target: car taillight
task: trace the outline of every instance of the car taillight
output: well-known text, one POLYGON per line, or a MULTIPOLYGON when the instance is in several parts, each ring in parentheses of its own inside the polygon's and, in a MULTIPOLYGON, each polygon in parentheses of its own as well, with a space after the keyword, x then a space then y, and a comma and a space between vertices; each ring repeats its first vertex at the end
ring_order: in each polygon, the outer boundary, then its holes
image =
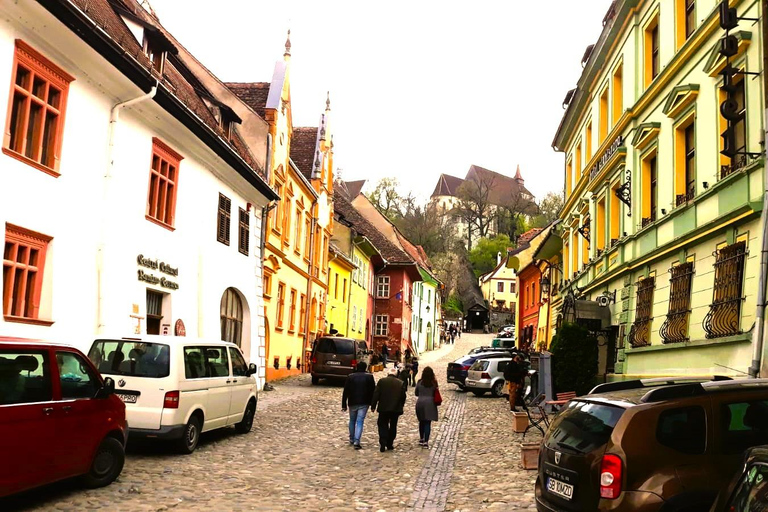
POLYGON ((467 371, 470 369, 471 365, 464 365, 463 367, 462 365, 462 370, 467 371))
POLYGON ((164 402, 163 408, 178 409, 179 405, 179 398, 180 394, 179 391, 171 391, 165 393, 164 402))
POLYGON ((311 360, 312 363, 315 364, 317 363, 317 359, 316 357, 312 357, 311 360))
POLYGON ((481 379, 490 379, 490 377, 489 373, 483 372, 481 375, 481 379))
POLYGON ((607 454, 602 457, 600 476, 600 494, 601 498, 610 499, 617 499, 621 493, 622 483, 622 459, 616 455, 611 454, 607 454))
POLYGON ((355 359, 354 358, 351 362, 352 367, 356 367, 357 365, 357 360, 355 359))

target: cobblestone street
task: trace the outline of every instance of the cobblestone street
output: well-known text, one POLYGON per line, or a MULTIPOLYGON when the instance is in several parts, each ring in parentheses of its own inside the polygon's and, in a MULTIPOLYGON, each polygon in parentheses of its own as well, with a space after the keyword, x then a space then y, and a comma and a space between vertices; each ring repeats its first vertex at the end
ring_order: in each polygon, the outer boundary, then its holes
MULTIPOLYGON (((129 511, 152 510, 325 510, 348 511, 442 510, 533 509, 533 485, 536 472, 520 469, 519 445, 522 435, 513 433, 511 416, 506 400, 458 392, 455 386, 446 384, 446 364, 479 345, 489 344, 492 336, 464 334, 461 340, 421 357, 421 368, 431 365, 440 380, 444 398, 439 421, 434 425, 429 451, 418 446, 418 425, 414 411, 414 390, 410 387, 404 415, 400 420, 394 452, 379 453, 376 426, 377 413, 368 413, 362 443, 364 449, 356 452, 347 442, 348 415, 340 409, 341 384, 311 385, 307 375, 276 382, 274 391, 262 392, 252 433, 241 437, 230 429, 204 435, 197 451, 189 456, 177 455, 157 444, 131 445, 122 475, 114 484, 102 489, 86 490, 69 481, 19 496, 5 504, 0 501, 0 510, 110 510, 129 511)), ((538 440, 529 433, 527 439, 538 440)))

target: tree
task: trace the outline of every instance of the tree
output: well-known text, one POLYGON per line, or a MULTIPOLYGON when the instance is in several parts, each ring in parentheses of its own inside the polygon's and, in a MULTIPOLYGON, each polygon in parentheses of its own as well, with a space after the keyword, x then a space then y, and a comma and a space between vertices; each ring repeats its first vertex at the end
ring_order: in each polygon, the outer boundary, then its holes
POLYGON ((513 242, 521 234, 529 229, 528 217, 538 212, 538 206, 530 200, 525 198, 519 193, 517 193, 505 199, 498 207, 497 212, 498 233, 505 233, 513 242))
POLYGON ((531 227, 544 227, 553 221, 558 218, 559 214, 563 207, 564 202, 562 194, 554 192, 549 192, 543 199, 539 205, 539 214, 534 216, 531 220, 531 227))
POLYGON ((501 253, 502 257, 506 256, 507 248, 510 247, 510 238, 504 233, 493 238, 481 238, 475 247, 469 253, 469 261, 475 274, 477 277, 492 270, 497 264, 497 254, 501 253))
POLYGON ((393 221, 401 216, 401 212, 403 204, 403 198, 398 192, 399 182, 394 178, 382 178, 377 184, 374 190, 367 197, 375 207, 385 216, 393 221))
POLYGON ((438 212, 436 205, 430 204, 421 206, 416 204, 415 199, 410 195, 402 201, 403 207, 402 215, 394 221, 396 225, 411 243, 422 246, 425 251, 430 258, 439 254, 452 250, 453 238, 448 232, 446 218, 438 212))
POLYGON ((487 236, 492 223, 496 208, 491 201, 490 197, 495 183, 495 176, 491 174, 484 174, 480 177, 464 181, 457 190, 456 194, 458 201, 454 209, 464 223, 468 226, 467 233, 467 247, 471 248, 473 237, 475 233, 479 239, 487 236))

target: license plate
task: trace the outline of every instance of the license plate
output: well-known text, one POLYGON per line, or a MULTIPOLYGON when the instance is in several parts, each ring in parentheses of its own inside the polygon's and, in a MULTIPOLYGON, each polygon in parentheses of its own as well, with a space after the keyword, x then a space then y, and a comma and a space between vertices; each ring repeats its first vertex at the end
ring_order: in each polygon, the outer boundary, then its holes
POLYGON ((552 493, 564 498, 568 500, 572 499, 573 491, 574 487, 573 486, 552 478, 548 478, 547 483, 547 490, 552 493))
POLYGON ((341 365, 341 362, 339 361, 327 361, 326 364, 331 365, 341 365))
POLYGON ((138 396, 136 395, 117 394, 118 397, 125 403, 136 403, 137 401, 138 396))

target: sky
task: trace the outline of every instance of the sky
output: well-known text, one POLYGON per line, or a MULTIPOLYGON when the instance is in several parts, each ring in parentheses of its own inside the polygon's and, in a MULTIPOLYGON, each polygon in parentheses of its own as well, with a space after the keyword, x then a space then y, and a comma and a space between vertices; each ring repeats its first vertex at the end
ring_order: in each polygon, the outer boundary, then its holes
POLYGON ((434 1, 430 0, 351 1, 273 0, 149 0, 162 24, 207 67, 223 81, 271 82, 275 61, 282 59, 287 30, 291 30, 291 94, 294 126, 316 126, 325 107, 326 91, 330 91, 334 162, 344 180, 366 179, 370 188, 383 176, 398 179, 402 193, 412 192, 421 199, 428 200, 441 173, 464 177, 472 163, 512 177, 519 164, 527 188, 540 200, 549 191, 563 192, 564 156, 550 147, 564 111, 561 104, 568 90, 575 87, 582 70, 580 60, 587 46, 597 41, 610 0, 552 0, 548 2, 515 0, 434 1))

